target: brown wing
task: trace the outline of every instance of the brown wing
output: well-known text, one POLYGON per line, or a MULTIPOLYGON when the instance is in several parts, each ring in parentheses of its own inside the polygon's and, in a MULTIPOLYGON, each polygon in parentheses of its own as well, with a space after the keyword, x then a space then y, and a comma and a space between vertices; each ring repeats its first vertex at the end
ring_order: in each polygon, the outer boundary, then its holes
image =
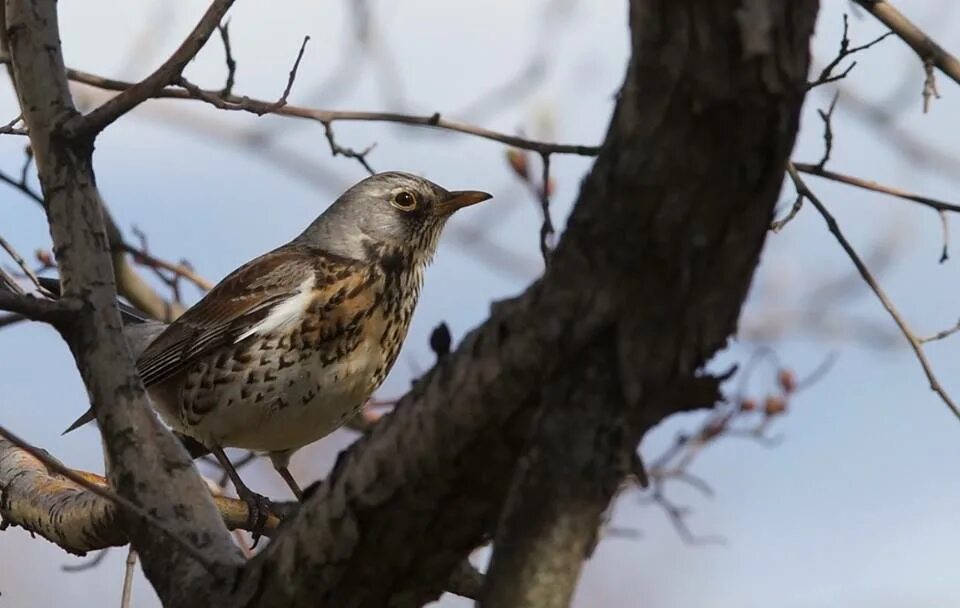
POLYGON ((232 343, 266 317, 276 305, 299 293, 302 283, 311 276, 315 276, 317 288, 350 274, 350 268, 359 264, 355 261, 328 255, 314 249, 298 246, 288 246, 262 255, 234 271, 173 323, 144 351, 136 362, 144 385, 149 386, 162 382, 220 346, 232 343))

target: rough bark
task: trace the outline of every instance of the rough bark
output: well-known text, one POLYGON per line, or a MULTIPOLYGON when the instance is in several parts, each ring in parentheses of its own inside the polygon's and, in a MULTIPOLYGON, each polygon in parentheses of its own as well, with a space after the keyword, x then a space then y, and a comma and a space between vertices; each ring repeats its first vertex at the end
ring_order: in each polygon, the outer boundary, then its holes
POLYGON ((808 42, 816 10, 813 2, 783 6, 775 2, 713 3, 633 2, 631 9, 633 55, 602 154, 586 182, 556 262, 569 264, 565 274, 599 276, 588 289, 595 296, 614 302, 614 333, 607 348, 582 353, 575 366, 553 380, 560 387, 574 377, 578 381, 553 397, 536 431, 497 532, 485 605, 557 607, 569 604, 586 550, 594 541, 599 518, 629 467, 629 452, 664 407, 679 411, 684 401, 675 391, 692 386, 697 372, 733 332, 771 217, 782 175, 796 133, 808 60, 808 42))
POLYGON ((495 550, 487 576, 489 583, 484 595, 483 606, 518 608, 549 608, 569 606, 583 561, 595 545, 598 527, 604 510, 630 466, 631 437, 618 376, 616 353, 609 338, 605 336, 596 347, 583 351, 588 365, 577 363, 572 369, 556 374, 544 392, 541 416, 516 473, 496 531, 495 550))
POLYGON ((691 401, 700 368, 733 332, 771 219, 786 160, 794 142, 805 85, 816 2, 634 0, 630 12, 633 54, 602 151, 583 185, 568 227, 545 276, 518 298, 495 305, 489 318, 403 400, 395 413, 341 458, 331 477, 314 494, 283 535, 252 563, 241 591, 253 606, 415 606, 435 597, 457 562, 492 532, 533 415, 552 376, 562 370, 584 370, 595 364, 584 348, 613 349, 622 398, 638 428, 691 401))
MULTIPOLYGON (((124 523, 152 583, 166 605, 293 606, 418 606, 436 597, 468 552, 493 534, 509 493, 487 597, 520 604, 563 605, 572 591, 586 542, 623 469, 623 456, 645 429, 673 411, 708 404, 714 383, 698 372, 733 331, 770 222, 785 163, 796 134, 809 61, 808 46, 817 6, 816 0, 633 0, 630 6, 632 55, 606 138, 547 273, 520 296, 492 307, 490 318, 426 376, 389 416, 340 458, 334 470, 266 550, 243 568, 234 587, 227 591, 156 531, 134 520, 124 523), (515 595, 499 595, 516 569, 530 574, 515 595), (538 506, 529 500, 539 488, 555 499, 538 506), (542 582, 562 581, 558 592, 545 596, 542 582), (533 564, 546 551, 561 551, 544 565, 533 564), (572 476, 578 483, 562 492, 558 480, 572 476), (567 438, 575 448, 559 458, 567 438)), ((91 395, 106 444, 112 486, 189 537, 204 542, 211 557, 229 568, 241 559, 184 452, 147 409, 142 388, 120 334, 112 275, 91 165, 92 140, 69 138, 61 128, 70 119, 73 133, 84 133, 68 95, 52 1, 7 0, 6 25, 19 95, 35 151, 67 299, 84 306, 68 337, 91 395)))
MULTIPOLYGON (((19 101, 29 131, 63 288, 64 300, 78 302, 81 307, 65 336, 71 348, 97 414, 105 442, 111 485, 121 494, 151 512, 179 534, 202 547, 212 562, 224 564, 218 578, 225 579, 242 559, 184 448, 161 426, 150 409, 133 362, 122 336, 111 262, 92 165, 93 140, 88 138, 69 138, 63 131, 66 122, 79 117, 69 94, 59 39, 55 1, 8 0, 5 5, 4 27, 19 101)), ((124 516, 124 530, 141 557, 144 569, 162 597, 198 601, 216 588, 208 572, 183 553, 180 547, 139 519, 124 516)))

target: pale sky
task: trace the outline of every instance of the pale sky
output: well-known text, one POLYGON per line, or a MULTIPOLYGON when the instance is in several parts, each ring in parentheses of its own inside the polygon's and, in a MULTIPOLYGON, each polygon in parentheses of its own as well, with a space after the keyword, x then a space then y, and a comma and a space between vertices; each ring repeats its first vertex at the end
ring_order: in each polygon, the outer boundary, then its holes
MULTIPOLYGON (((695 533, 724 535, 725 546, 687 546, 656 508, 641 506, 635 491, 620 497, 613 523, 640 531, 639 538, 608 538, 586 567, 576 606, 641 606, 649 608, 953 607, 960 601, 954 566, 960 541, 960 425, 928 389, 919 365, 905 347, 880 349, 841 337, 830 339, 798 328, 773 345, 780 359, 803 375, 834 351, 838 361, 823 379, 793 400, 791 413, 773 428, 784 440, 772 450, 741 439, 726 439, 704 453, 691 469, 716 489, 712 501, 677 485, 670 496, 694 509, 689 522, 695 533)), ((291 102, 321 107, 439 112, 501 130, 591 145, 602 139, 627 55, 626 2, 569 0, 467 3, 414 0, 373 2, 375 55, 362 58, 351 42, 346 2, 238 2, 230 17, 239 94, 277 98, 303 35, 311 35, 291 102), (475 101, 510 81, 546 48, 546 71, 509 102, 475 109, 475 101), (337 76, 344 55, 357 65, 337 76)), ((331 156, 318 124, 218 112, 188 101, 155 103, 111 127, 96 143, 98 184, 122 228, 141 227, 159 257, 189 259, 201 274, 215 281, 243 262, 295 235, 346 186, 365 175, 356 161, 331 156), (277 132, 282 146, 316 163, 306 179, 236 145, 238 132, 277 132)), ((432 268, 403 354, 379 396, 396 396, 432 361, 426 335, 442 319, 458 338, 485 318, 491 302, 520 292, 540 270, 537 243, 540 215, 529 194, 508 170, 501 145, 464 136, 374 124, 335 125, 340 144, 360 149, 377 142, 369 161, 377 168, 418 172, 450 188, 486 189, 497 196, 486 209, 470 210, 453 220, 432 268), (471 230, 486 224, 488 238, 511 254, 494 260, 464 241, 471 230)), ((960 89, 943 76, 930 114, 921 114, 922 68, 902 42, 892 38, 859 57, 835 112, 832 168, 955 202, 960 163, 954 126, 960 123, 960 89), (894 108, 886 128, 865 122, 857 98, 894 108), (934 170, 892 132, 904 133, 947 158, 934 170)), ((960 318, 957 260, 937 264, 942 241, 937 214, 911 204, 808 178, 857 248, 865 255, 879 245, 894 257, 878 278, 919 334, 932 334, 960 318)), ((60 431, 85 408, 85 395, 66 349, 54 332, 39 325, 0 329, 2 423, 78 469, 102 470, 98 439, 92 427, 61 438, 60 431)), ((129 80, 144 75, 175 47, 205 7, 203 2, 60 0, 62 35, 68 66, 129 80)), ((125 549, 114 549, 96 570, 63 574, 59 566, 81 562, 56 547, 12 529, 0 534, 0 607, 89 606, 119 601, 125 549)), ((809 204, 783 233, 770 236, 742 326, 804 306, 815 287, 851 274, 851 264, 809 204)), ((1 190, 0 231, 24 253, 49 245, 39 209, 12 190, 1 190)), ((950 2, 901 0, 900 7, 943 45, 957 53, 960 14, 950 2)), ((865 286, 854 281, 851 296, 829 305, 829 316, 872 320, 897 339, 893 325, 865 286)), ((809 96, 794 159, 815 162, 823 144, 816 108, 826 105, 835 88, 824 87, 809 96)), ((556 222, 560 227, 590 161, 554 156, 556 222)), ((818 67, 833 58, 848 2, 824 1, 813 47, 818 67)), ((295 456, 294 474, 320 476, 352 435, 340 432, 295 456)), ((960 399, 959 337, 928 347, 944 386, 960 399)), ((187 71, 192 81, 211 87, 222 86, 224 71, 221 47, 214 39, 187 71)), ((702 413, 670 419, 646 438, 641 453, 653 459, 679 430, 694 428, 702 413)), ((22 139, 0 138, 0 168, 15 174, 22 160, 22 139)), ((285 488, 264 463, 251 475, 255 489, 285 498, 285 488)), ((856 45, 884 31, 872 19, 851 12, 851 35, 856 45)), ((756 346, 740 342, 719 356, 716 367, 744 361, 756 346)), ((147 582, 137 578, 134 607, 159 605, 147 582)), ((8 85, 0 88, 0 121, 17 114, 8 85)), ((751 390, 762 397, 769 377, 757 373, 751 390)), ((442 606, 467 606, 445 596, 442 606)), ((785 187, 784 206, 792 202, 792 189, 785 187)))

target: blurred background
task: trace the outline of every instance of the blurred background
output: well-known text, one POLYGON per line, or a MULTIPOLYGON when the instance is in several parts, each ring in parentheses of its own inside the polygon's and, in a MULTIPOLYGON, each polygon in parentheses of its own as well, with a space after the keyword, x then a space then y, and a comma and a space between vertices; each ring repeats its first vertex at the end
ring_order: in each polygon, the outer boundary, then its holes
MULTIPOLYGON (((718 438, 699 446, 708 411, 673 417, 649 434, 640 449, 649 466, 686 435, 678 477, 664 480, 660 493, 627 488, 616 501, 604 537, 581 578, 576 606, 713 607, 946 607, 960 604, 960 581, 954 572, 960 536, 960 424, 931 390, 912 352, 809 203, 781 233, 771 234, 735 341, 711 364, 719 370, 740 363, 741 374, 727 385, 732 412, 746 399, 761 411, 737 416, 718 438), (784 414, 765 418, 762 409, 785 404, 784 414), (792 378, 800 389, 783 395, 792 378)), ((464 3, 417 0, 290 1, 279 3, 238 2, 230 14, 230 36, 237 67, 235 92, 268 100, 279 98, 304 35, 311 36, 289 102, 318 108, 433 113, 536 139, 588 144, 601 142, 629 52, 625 3, 576 0, 464 3)), ((98 140, 95 161, 100 190, 128 241, 140 243, 133 229, 143 231, 150 254, 169 260, 187 260, 201 276, 216 282, 236 266, 294 236, 342 191, 367 173, 355 159, 332 156, 321 125, 293 119, 222 112, 196 101, 152 101, 108 129, 98 140)), ((360 151, 376 143, 366 160, 377 170, 406 170, 451 188, 488 190, 496 200, 456 216, 445 233, 403 352, 378 398, 396 398, 435 360, 426 340, 434 326, 446 321, 456 340, 486 317, 490 302, 519 293, 543 269, 539 254, 538 157, 529 157, 533 185, 517 177, 503 145, 464 135, 381 123, 334 123, 337 143, 360 151)), ((928 114, 922 112, 923 65, 902 41, 890 38, 841 64, 858 63, 845 80, 813 90, 808 98, 794 160, 817 163, 823 148, 821 109, 840 91, 833 117, 834 144, 829 168, 954 202, 960 178, 960 90, 943 76, 928 114)), ((912 327, 922 336, 949 328, 960 318, 960 244, 948 242, 949 260, 940 263, 943 240, 940 218, 932 210, 901 200, 807 177, 912 327)), ((103 471, 100 444, 93 425, 61 438, 60 433, 86 406, 86 396, 70 355, 55 332, 39 324, 16 323, 0 329, 0 421, 77 469, 103 471)), ((67 65, 105 76, 133 81, 147 74, 177 46, 205 8, 204 2, 60 0, 60 22, 67 65)), ((119 601, 126 549, 111 549, 99 565, 76 573, 62 570, 88 563, 18 529, 0 532, 0 607, 111 605, 119 601)), ((837 55, 846 12, 853 45, 868 42, 886 30, 848 1, 823 2, 813 45, 813 76, 837 55)), ((21 193, 0 183, 0 232, 25 255, 51 247, 42 210, 21 193)), ((912 0, 900 8, 949 51, 960 34, 960 5, 942 0, 912 0)), ((553 219, 561 230, 590 158, 553 155, 553 219)), ((356 432, 342 430, 295 455, 292 471, 302 481, 321 478, 356 432)), ((928 353, 947 390, 960 399, 960 335, 927 345, 928 353)), ((226 72, 222 46, 215 36, 185 72, 190 80, 208 88, 222 87, 226 72)), ((255 461, 241 473, 255 490, 286 500, 288 491, 266 462, 255 461)), ((1 137, 0 170, 17 178, 24 161, 24 139, 1 137)), ((132 606, 153 607, 159 602, 138 571, 132 606)), ((0 85, 0 123, 18 114, 11 88, 0 85)), ((87 108, 106 99, 103 92, 77 85, 76 99, 87 108)), ((781 217, 795 198, 789 183, 784 186, 781 217)), ((193 303, 202 292, 184 283, 182 298, 193 303)), ((444 595, 439 606, 468 606, 467 601, 444 595)))

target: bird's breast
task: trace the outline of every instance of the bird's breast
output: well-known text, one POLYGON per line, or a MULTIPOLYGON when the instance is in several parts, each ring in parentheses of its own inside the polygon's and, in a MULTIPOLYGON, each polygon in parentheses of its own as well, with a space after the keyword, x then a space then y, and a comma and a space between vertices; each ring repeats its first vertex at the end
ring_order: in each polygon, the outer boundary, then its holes
POLYGON ((390 283, 382 283, 382 290, 368 297, 342 302, 334 310, 308 307, 298 323, 278 326, 282 331, 259 334, 231 346, 231 352, 220 354, 226 363, 226 369, 205 363, 196 367, 180 390, 179 430, 206 443, 213 442, 223 446, 268 451, 296 449, 323 437, 343 424, 356 413, 382 383, 396 360, 408 329, 419 290, 389 289, 390 283))

